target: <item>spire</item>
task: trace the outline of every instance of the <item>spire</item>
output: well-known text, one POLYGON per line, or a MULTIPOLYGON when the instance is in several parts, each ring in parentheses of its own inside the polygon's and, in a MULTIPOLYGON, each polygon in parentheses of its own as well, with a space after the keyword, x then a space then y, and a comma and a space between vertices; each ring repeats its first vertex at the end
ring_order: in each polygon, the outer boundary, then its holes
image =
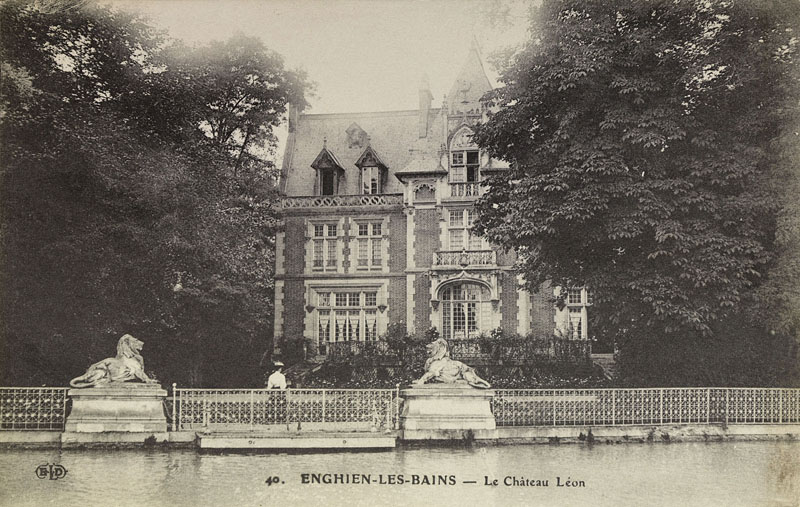
POLYGON ((480 98, 488 91, 493 89, 485 71, 477 38, 472 35, 466 59, 458 76, 452 86, 448 95, 448 108, 450 113, 480 112, 480 98))

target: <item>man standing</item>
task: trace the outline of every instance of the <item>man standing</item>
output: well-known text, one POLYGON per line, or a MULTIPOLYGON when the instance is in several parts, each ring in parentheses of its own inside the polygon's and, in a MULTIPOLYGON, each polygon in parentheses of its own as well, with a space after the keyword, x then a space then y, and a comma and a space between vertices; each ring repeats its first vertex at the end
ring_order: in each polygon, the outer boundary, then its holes
POLYGON ((281 361, 277 361, 273 363, 277 368, 277 370, 269 376, 267 383, 267 389, 277 389, 284 390, 287 388, 287 384, 286 379, 282 371, 284 365, 281 361))

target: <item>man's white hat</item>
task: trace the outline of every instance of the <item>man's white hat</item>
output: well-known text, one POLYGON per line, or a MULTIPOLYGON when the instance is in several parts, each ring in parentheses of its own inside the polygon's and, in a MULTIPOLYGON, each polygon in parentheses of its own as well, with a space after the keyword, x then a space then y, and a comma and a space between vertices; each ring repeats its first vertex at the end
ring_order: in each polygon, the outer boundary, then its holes
POLYGON ((276 366, 284 366, 284 363, 280 361, 275 361, 272 363, 276 366))

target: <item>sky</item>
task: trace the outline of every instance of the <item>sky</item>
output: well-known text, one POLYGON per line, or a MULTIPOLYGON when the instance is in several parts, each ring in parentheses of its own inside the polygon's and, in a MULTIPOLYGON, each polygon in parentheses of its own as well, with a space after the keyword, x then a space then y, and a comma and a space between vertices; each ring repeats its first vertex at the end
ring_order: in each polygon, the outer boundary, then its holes
MULTIPOLYGON (((267 46, 283 56, 288 67, 304 69, 316 86, 307 113, 328 113, 416 109, 418 105, 418 88, 423 73, 428 76, 435 106, 441 104, 468 53, 473 36, 486 57, 496 50, 519 44, 527 38, 526 3, 518 0, 328 0, 114 0, 102 2, 147 14, 155 25, 165 28, 171 36, 192 44, 226 39, 238 32, 260 38, 267 46), (505 10, 511 14, 501 28, 489 26, 489 14, 505 10)), ((489 65, 490 80, 496 76, 489 65)))

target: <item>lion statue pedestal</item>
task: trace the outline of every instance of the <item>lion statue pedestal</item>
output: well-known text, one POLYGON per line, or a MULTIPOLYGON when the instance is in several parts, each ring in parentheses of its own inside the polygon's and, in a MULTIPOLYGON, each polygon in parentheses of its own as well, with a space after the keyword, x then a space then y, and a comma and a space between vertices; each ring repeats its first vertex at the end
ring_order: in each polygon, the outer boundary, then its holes
POLYGON ((488 382, 480 378, 472 368, 450 358, 447 343, 444 339, 439 338, 427 346, 429 357, 425 365, 425 372, 419 380, 415 381, 412 387, 402 390, 400 394, 404 401, 400 422, 403 440, 436 440, 489 439, 496 438, 496 422, 491 410, 491 401, 494 395, 488 382), (425 384, 430 381, 435 383, 425 384))
POLYGON ((150 437, 155 437, 156 441, 167 441, 167 423, 163 404, 167 393, 159 384, 144 373, 142 358, 139 354, 143 343, 128 334, 119 339, 116 358, 109 358, 92 365, 85 374, 71 381, 72 388, 68 393, 73 405, 65 423, 65 430, 62 436, 62 445, 121 444, 140 444, 150 437))

